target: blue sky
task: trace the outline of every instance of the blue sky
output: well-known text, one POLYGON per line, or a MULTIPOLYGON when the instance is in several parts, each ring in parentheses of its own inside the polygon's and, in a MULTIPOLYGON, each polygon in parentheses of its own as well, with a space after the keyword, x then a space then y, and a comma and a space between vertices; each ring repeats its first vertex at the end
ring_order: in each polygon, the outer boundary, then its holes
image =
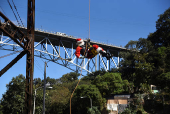
MULTIPOLYGON (((131 40, 137 40, 142 37, 143 38, 147 38, 148 35, 156 30, 155 24, 158 18, 158 15, 163 14, 164 11, 170 7, 170 0, 104 0, 91 0, 90 21, 90 39, 102 42, 111 43, 118 46, 124 46, 131 40)), ((49 0, 47 3, 47 0, 35 0, 35 28, 41 28, 45 30, 56 32, 61 32, 78 37, 87 38, 89 30, 89 0, 49 0)), ((26 58, 25 56, 20 60, 0 78, 0 99, 6 90, 6 86, 12 78, 21 74, 26 75, 26 58)), ((64 74, 71 72, 71 71, 61 66, 57 65, 53 63, 48 63, 47 76, 50 76, 52 78, 60 78, 64 74)), ((26 27, 27 15, 27 0, 13 0, 16 6, 25 27, 26 27)), ((4 13, 9 19, 16 23, 16 20, 7 0, 0 0, 0 11, 4 13)), ((39 78, 43 79, 44 62, 45 60, 35 57, 34 78, 39 78)), ((14 55, 3 58, 0 59, 0 70, 18 55, 15 53, 14 55)), ((3 56, 12 52, 0 50, 0 56, 3 56)), ((11 2, 12 4, 12 0, 8 0, 11 2)))

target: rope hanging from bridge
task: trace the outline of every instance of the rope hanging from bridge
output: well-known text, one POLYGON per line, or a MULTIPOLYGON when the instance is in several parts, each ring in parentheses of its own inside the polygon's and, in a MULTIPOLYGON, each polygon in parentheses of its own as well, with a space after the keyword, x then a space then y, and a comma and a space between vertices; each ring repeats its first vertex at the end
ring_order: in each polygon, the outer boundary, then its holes
MULTIPOLYGON (((90 44, 90 0, 89 1, 89 36, 87 37, 89 37, 87 41, 86 42, 86 51, 85 51, 83 56, 85 56, 88 51, 88 47, 90 44)), ((76 89, 80 82, 82 73, 82 66, 81 67, 81 71, 80 75, 79 80, 75 88, 72 93, 71 97, 70 98, 70 114, 71 114, 71 100, 76 89)), ((81 63, 81 65, 83 65, 84 58, 81 63)))

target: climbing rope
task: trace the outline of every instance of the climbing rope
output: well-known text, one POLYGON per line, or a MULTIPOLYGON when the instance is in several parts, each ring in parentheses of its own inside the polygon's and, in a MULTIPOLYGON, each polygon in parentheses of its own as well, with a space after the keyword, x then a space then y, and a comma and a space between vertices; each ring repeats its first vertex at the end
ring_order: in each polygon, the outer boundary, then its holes
MULTIPOLYGON (((81 71, 78 83, 77 84, 71 95, 70 100, 70 114, 71 114, 71 100, 76 89, 79 84, 81 79, 82 69, 83 66, 82 66, 81 67, 81 71)), ((82 64, 80 65, 84 65, 83 64, 84 58, 81 63, 82 64)))
POLYGON ((90 0, 89 1, 89 40, 90 38, 90 0))
MULTIPOLYGON (((88 47, 90 43, 90 0, 89 1, 89 37, 86 42, 86 49, 83 56, 85 56, 88 50, 88 47)), ((84 66, 81 66, 81 71, 80 75, 79 80, 75 88, 72 93, 71 97, 70 98, 70 114, 71 114, 71 100, 76 89, 80 82, 82 73, 82 67, 84 66)), ((83 59, 81 63, 81 65, 83 65, 84 59, 83 59)))

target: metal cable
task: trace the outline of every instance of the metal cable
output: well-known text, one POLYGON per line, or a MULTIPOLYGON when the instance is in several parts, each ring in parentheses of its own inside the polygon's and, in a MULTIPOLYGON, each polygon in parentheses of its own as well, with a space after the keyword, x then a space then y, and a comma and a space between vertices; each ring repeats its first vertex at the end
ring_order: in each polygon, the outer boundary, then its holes
POLYGON ((20 52, 24 50, 19 50, 21 51, 16 51, 12 53, 5 55, 0 57, 0 59, 14 54, 20 52))
POLYGON ((14 7, 15 8, 19 18, 21 22, 23 27, 24 27, 23 23, 17 10, 17 8, 13 1, 14 0, 12 0, 14 7))
POLYGON ((10 0, 7 0, 9 5, 10 5, 10 7, 12 10, 15 17, 17 21, 19 26, 21 26, 19 22, 15 13, 9 1, 10 0))

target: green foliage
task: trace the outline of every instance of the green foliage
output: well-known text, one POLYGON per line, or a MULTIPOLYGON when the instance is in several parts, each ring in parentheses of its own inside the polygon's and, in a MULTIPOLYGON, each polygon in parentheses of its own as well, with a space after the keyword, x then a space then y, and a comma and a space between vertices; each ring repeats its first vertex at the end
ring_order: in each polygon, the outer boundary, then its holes
POLYGON ((47 100, 48 104, 48 108, 47 112, 51 114, 53 114, 57 112, 57 114, 63 114, 65 109, 68 108, 67 105, 69 101, 69 99, 71 95, 68 88, 57 86, 55 85, 53 86, 54 90, 52 91, 49 90, 49 95, 50 97, 48 101, 47 100))
MULTIPOLYGON (((122 74, 122 79, 126 79, 131 82, 133 82, 136 88, 139 88, 140 84, 143 83, 151 83, 151 78, 153 74, 154 64, 153 62, 152 64, 153 59, 152 57, 154 50, 153 46, 151 42, 143 38, 139 38, 139 40, 137 41, 132 41, 127 44, 128 46, 133 44, 133 50, 137 50, 136 51, 124 52, 121 53, 121 55, 124 59, 121 61, 120 70, 119 70, 122 74), (134 49, 135 48, 137 49, 134 49), (141 52, 138 52, 139 51, 141 52)), ((137 89, 136 89, 137 91, 139 90, 137 89)))
POLYGON ((156 32, 155 32, 152 34, 148 36, 148 39, 154 44, 155 48, 161 47, 162 46, 166 46, 164 47, 170 46, 170 28, 169 30, 170 24, 170 17, 169 19, 170 15, 170 8, 168 8, 163 14, 159 15, 159 18, 156 23, 156 32))
POLYGON ((78 74, 74 72, 70 72, 72 73, 68 73, 62 76, 60 79, 62 83, 67 83, 72 82, 78 79, 79 74, 78 74))
POLYGON ((120 114, 137 114, 136 111, 137 110, 132 110, 131 108, 127 108, 120 114))
POLYGON ((134 84, 133 83, 129 83, 128 80, 123 80, 123 85, 124 93, 133 93, 135 91, 133 90, 134 84))
POLYGON ((136 49, 137 41, 130 40, 126 45, 125 48, 133 50, 136 50, 137 48, 136 49))
POLYGON ((82 78, 82 80, 89 81, 93 81, 99 74, 101 76, 105 74, 107 72, 103 69, 101 69, 101 70, 93 72, 82 78))
POLYGON ((43 82, 40 78, 36 78, 35 80, 34 78, 33 84, 37 86, 38 87, 43 86, 44 83, 43 82))
POLYGON ((170 62, 169 58, 170 52, 170 47, 160 47, 158 48, 159 62, 159 67, 158 67, 161 73, 169 72, 170 71, 169 67, 170 69, 170 62))
POLYGON ((121 74, 119 73, 106 73, 102 76, 100 76, 98 75, 93 82, 93 84, 97 86, 99 88, 100 92, 104 98, 105 97, 108 96, 112 94, 120 93, 124 91, 123 87, 123 85, 124 87, 123 82, 121 78, 121 74))
POLYGON ((140 53, 149 53, 155 51, 154 48, 154 47, 151 41, 148 40, 144 38, 139 38, 137 43, 136 46, 139 51, 140 49, 140 53))
MULTIPOLYGON (((1 106, 0 104, 0 114, 3 114, 2 110, 3 108, 2 104, 1 106)), ((0 103, 1 105, 1 100, 0 103)))
POLYGON ((150 83, 151 77, 154 67, 153 63, 150 63, 146 61, 146 59, 148 56, 148 54, 146 53, 142 54, 138 53, 140 54, 136 54, 135 57, 134 57, 137 62, 135 64, 134 80, 135 87, 136 86, 140 86, 141 83, 150 83))
POLYGON ((13 113, 11 114, 23 113, 25 98, 25 78, 24 76, 20 74, 20 75, 17 76, 12 78, 12 81, 8 82, 10 83, 6 85, 7 89, 7 91, 4 95, 3 93, 3 97, 1 101, 1 105, 4 106, 0 108, 2 108, 2 112, 5 114, 13 113))
POLYGON ((151 89, 149 84, 145 83, 141 83, 140 85, 140 89, 138 90, 142 93, 144 93, 147 94, 145 93, 150 94, 151 93, 151 89))
POLYGON ((161 94, 147 94, 149 95, 145 97, 144 100, 145 100, 145 104, 143 105, 144 109, 145 110, 149 113, 153 113, 160 112, 162 111, 163 113, 164 109, 163 98, 161 94))
POLYGON ((131 103, 130 103, 128 107, 129 108, 127 108, 120 114, 147 114, 147 113, 144 109, 140 107, 141 108, 137 107, 135 106, 137 105, 135 105, 131 103))
POLYGON ((157 77, 158 83, 162 89, 168 88, 169 90, 170 86, 170 72, 166 72, 168 73, 163 73, 157 77))
POLYGON ((94 107, 88 109, 87 114, 101 114, 101 113, 96 106, 92 106, 94 107))
POLYGON ((103 99, 99 90, 95 85, 87 85, 83 84, 83 85, 78 86, 73 97, 72 101, 73 105, 72 107, 74 107, 73 109, 73 113, 76 114, 87 114, 87 111, 90 107, 91 109, 91 103, 92 101, 92 106, 98 106, 100 111, 102 110, 105 103, 106 103, 105 99, 103 99), (81 98, 82 97, 84 98, 81 98))

